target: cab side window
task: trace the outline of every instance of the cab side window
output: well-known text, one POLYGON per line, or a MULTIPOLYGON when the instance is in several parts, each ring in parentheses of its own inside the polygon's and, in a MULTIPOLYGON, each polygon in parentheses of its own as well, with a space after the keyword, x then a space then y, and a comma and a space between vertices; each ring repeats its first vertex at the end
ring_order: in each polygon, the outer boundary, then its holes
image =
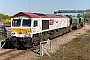
POLYGON ((34 21, 34 27, 38 26, 38 21, 34 21))

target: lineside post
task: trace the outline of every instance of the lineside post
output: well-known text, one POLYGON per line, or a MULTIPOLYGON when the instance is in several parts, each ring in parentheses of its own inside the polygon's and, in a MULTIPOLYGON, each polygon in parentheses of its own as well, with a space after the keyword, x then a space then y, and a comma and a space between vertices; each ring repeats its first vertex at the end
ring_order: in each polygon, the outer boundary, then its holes
POLYGON ((3 45, 1 45, 2 41, 0 41, 0 51, 2 49, 5 44, 5 43, 4 41, 3 45))
POLYGON ((45 46, 49 44, 50 44, 50 52, 52 49, 52 45, 51 40, 47 39, 49 40, 40 42, 40 56, 43 56, 44 55, 44 51, 48 56, 50 56, 48 52, 46 51, 45 46), (45 45, 45 43, 46 43, 46 44, 45 45))

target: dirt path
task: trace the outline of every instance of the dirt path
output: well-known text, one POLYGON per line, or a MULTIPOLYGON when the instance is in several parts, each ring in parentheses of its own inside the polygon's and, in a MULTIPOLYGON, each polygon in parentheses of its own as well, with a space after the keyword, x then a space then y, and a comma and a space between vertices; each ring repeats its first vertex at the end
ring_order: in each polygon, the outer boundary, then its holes
MULTIPOLYGON (((90 25, 86 24, 85 27, 79 29, 66 34, 62 36, 56 38, 52 40, 52 51, 51 51, 47 49, 50 53, 52 53, 56 52, 56 49, 57 51, 60 45, 70 42, 73 38, 74 38, 80 35, 86 34, 86 31, 90 29, 89 27, 90 25)), ((20 57, 17 57, 11 60, 35 60, 36 56, 38 56, 38 54, 36 54, 33 52, 28 52, 24 54, 19 56, 20 57)), ((49 48, 49 46, 45 46, 48 48, 49 48)))

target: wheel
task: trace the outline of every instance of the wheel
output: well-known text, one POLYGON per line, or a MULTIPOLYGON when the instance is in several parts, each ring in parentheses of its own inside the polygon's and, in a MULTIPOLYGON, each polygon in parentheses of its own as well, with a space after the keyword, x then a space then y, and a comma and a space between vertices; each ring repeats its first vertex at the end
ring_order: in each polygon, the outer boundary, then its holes
POLYGON ((85 25, 85 24, 84 22, 82 27, 86 26, 85 25))
POLYGON ((64 35, 65 34, 67 30, 66 29, 65 27, 63 30, 64 35))
POLYGON ((26 38, 26 43, 25 41, 24 46, 29 48, 32 47, 33 47, 33 42, 31 38, 26 38))
POLYGON ((39 38, 38 37, 34 37, 33 40, 34 47, 35 46, 39 44, 39 38))
POLYGON ((60 35, 63 35, 64 33, 62 28, 60 31, 60 35))
POLYGON ((76 27, 78 30, 79 26, 78 23, 76 27))
POLYGON ((70 31, 72 31, 72 24, 70 27, 70 31))
POLYGON ((51 32, 50 35, 50 39, 53 39, 54 37, 54 32, 51 32))
POLYGON ((16 37, 12 37, 10 40, 15 48, 16 46, 17 48, 17 44, 18 42, 16 37))
POLYGON ((67 33, 71 30, 69 28, 65 29, 68 31, 66 31, 67 33))

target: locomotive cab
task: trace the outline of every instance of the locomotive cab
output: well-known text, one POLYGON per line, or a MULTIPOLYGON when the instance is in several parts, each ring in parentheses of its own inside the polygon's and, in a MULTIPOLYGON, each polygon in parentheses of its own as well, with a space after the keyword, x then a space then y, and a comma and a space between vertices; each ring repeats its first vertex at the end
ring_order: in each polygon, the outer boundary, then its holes
POLYGON ((32 28, 31 27, 33 26, 32 21, 33 20, 29 18, 24 16, 20 16, 18 17, 12 18, 11 21, 11 36, 12 36, 11 40, 12 44, 16 47, 19 47, 17 46, 24 48, 22 47, 29 46, 30 48, 30 42, 33 42, 31 41, 32 33, 32 28), (29 43, 29 44, 28 45, 28 43, 29 43))
POLYGON ((27 18, 20 17, 18 18, 14 18, 10 21, 12 22, 11 25, 11 36, 16 37, 31 37, 30 33, 31 34, 32 33, 31 26, 31 21, 32 23, 31 19, 27 18))

